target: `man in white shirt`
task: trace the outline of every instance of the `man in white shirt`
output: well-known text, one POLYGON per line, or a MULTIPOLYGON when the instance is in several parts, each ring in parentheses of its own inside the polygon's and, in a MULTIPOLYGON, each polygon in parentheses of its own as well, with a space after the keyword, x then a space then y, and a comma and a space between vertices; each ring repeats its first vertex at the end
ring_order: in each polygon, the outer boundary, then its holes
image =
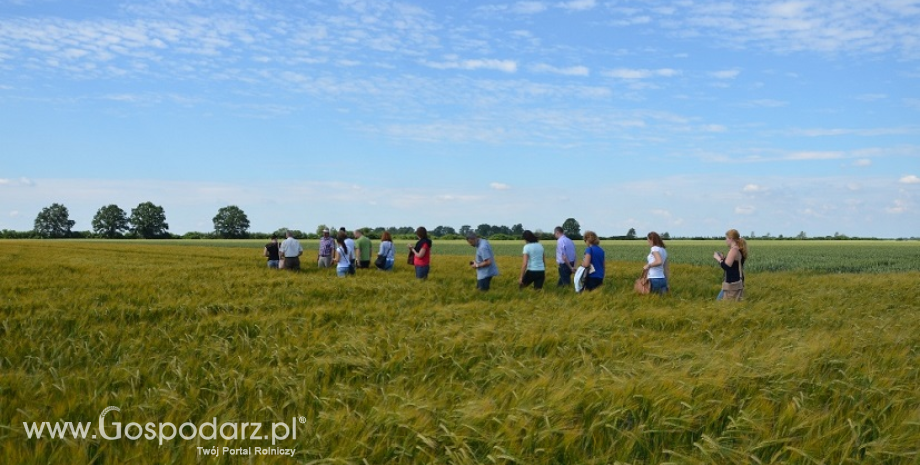
POLYGON ((284 256, 284 268, 293 271, 300 271, 300 256, 304 252, 298 240, 294 238, 291 231, 287 231, 285 240, 281 244, 280 248, 281 252, 284 256))
POLYGON ((564 234, 563 228, 557 226, 554 231, 554 235, 557 239, 556 256, 556 261, 558 266, 559 276, 558 287, 564 287, 570 285, 572 281, 571 277, 575 270, 575 262, 576 254, 574 242, 564 234))

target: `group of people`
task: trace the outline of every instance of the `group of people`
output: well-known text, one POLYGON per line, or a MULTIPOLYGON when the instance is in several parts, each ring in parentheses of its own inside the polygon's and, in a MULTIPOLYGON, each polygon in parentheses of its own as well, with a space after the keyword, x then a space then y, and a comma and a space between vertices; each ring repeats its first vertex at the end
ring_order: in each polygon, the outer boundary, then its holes
MULTIPOLYGON (((555 257, 559 278, 556 286, 563 287, 575 284, 577 290, 593 291, 602 285, 605 277, 605 253, 595 232, 587 230, 583 237, 587 247, 577 268, 575 243, 557 226, 553 232, 556 239, 555 257)), ((345 228, 341 228, 333 239, 328 229, 324 229, 318 249, 317 266, 324 268, 335 266, 337 276, 342 277, 355 274, 357 268, 371 268, 372 242, 359 230, 354 231, 354 239, 349 237, 345 228)), ((724 271, 721 292, 717 295, 718 300, 741 300, 744 292, 744 264, 748 255, 748 245, 736 229, 729 229, 724 236, 729 249, 727 253, 715 252, 713 257, 724 271)), ((520 289, 532 286, 541 290, 546 280, 546 268, 544 248, 535 234, 527 229, 522 236, 524 243, 518 283, 520 289)), ((651 293, 664 294, 669 292, 670 269, 667 249, 660 235, 655 231, 647 233, 647 241, 650 248, 643 270, 647 272, 651 293)), ((466 237, 467 242, 476 249, 474 260, 468 265, 475 270, 477 279, 476 288, 481 291, 489 291, 492 280, 499 272, 491 245, 488 240, 471 232, 466 237)), ((303 248, 289 231, 285 240, 279 243, 273 234, 263 253, 268 260, 268 267, 299 270, 303 248)), ((427 279, 429 273, 432 243, 425 227, 418 227, 415 232, 417 243, 408 245, 408 261, 415 267, 416 279, 427 279)), ((395 262, 395 250, 390 233, 383 232, 374 266, 383 271, 391 270, 395 262)))

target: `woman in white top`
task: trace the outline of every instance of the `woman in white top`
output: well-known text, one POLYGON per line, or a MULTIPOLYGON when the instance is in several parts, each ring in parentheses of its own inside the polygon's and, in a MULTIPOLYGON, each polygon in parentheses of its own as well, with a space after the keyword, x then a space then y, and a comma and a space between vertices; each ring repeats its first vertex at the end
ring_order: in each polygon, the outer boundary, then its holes
POLYGON ((527 230, 523 234, 523 238, 526 243, 523 249, 523 259, 519 281, 519 288, 522 289, 533 283, 535 290, 542 289, 545 279, 545 269, 544 248, 539 242, 537 237, 531 231, 527 230))
POLYGON ((336 242, 338 244, 334 251, 333 258, 334 263, 336 263, 336 272, 338 277, 346 277, 350 270, 352 263, 352 259, 354 256, 354 252, 348 248, 345 241, 346 235, 341 232, 337 235, 336 242))
POLYGON ((665 245, 659 234, 655 231, 648 233, 647 237, 648 243, 651 247, 650 253, 647 257, 647 263, 643 268, 648 271, 648 278, 650 282, 651 293, 663 294, 669 291, 668 279, 670 274, 667 250, 665 245))

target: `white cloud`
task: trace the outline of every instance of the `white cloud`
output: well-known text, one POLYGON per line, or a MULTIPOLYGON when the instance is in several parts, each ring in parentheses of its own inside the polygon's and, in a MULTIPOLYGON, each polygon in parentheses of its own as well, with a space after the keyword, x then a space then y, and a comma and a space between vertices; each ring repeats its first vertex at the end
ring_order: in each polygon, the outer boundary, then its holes
POLYGON ((717 79, 735 79, 739 74, 740 76, 741 71, 737 69, 732 69, 730 70, 723 70, 710 73, 710 77, 711 76, 717 79))
POLYGON ((567 76, 589 76, 590 72, 589 68, 582 66, 577 66, 561 68, 542 63, 534 65, 531 69, 535 72, 557 74, 567 76))
POLYGON ((904 213, 908 211, 907 202, 897 199, 893 201, 894 205, 885 209, 886 212, 890 214, 900 214, 904 213))
POLYGON ((762 186, 755 184, 748 184, 743 187, 743 192, 749 192, 747 193, 756 192, 761 192, 765 190, 762 186))
POLYGON ((853 162, 853 166, 862 167, 866 167, 871 165, 872 163, 871 159, 858 159, 853 162))
POLYGON ((584 11, 592 9, 597 5, 596 0, 571 0, 566 2, 560 3, 556 6, 563 9, 577 11, 584 11))
POLYGON ((839 159, 845 157, 843 152, 828 151, 824 152, 814 151, 808 151, 806 152, 797 152, 789 154, 784 158, 787 160, 824 160, 839 159))
POLYGON ((908 175, 899 179, 899 182, 905 184, 920 184, 920 177, 919 177, 915 175, 908 175))
POLYGON ((756 209, 752 206, 737 206, 734 210, 735 214, 746 215, 750 215, 754 213, 756 209))
POLYGON ((424 64, 432 68, 444 70, 451 69, 474 70, 484 69, 500 71, 508 73, 513 73, 517 71, 517 63, 512 60, 482 59, 470 59, 464 60, 450 59, 447 61, 437 62, 423 61, 424 64))
POLYGON ((646 79, 656 77, 672 77, 681 73, 675 69, 666 68, 651 70, 653 69, 640 69, 618 68, 603 72, 602 75, 613 78, 631 80, 646 79))
POLYGON ((502 183, 494 182, 490 184, 490 187, 495 190, 509 190, 510 186, 508 184, 502 183))
POLYGON ((16 210, 13 210, 9 212, 9 217, 14 218, 20 216, 20 212, 16 210))
POLYGON ((534 14, 542 12, 548 9, 547 3, 536 1, 523 1, 515 3, 512 7, 512 9, 515 13, 524 14, 534 14))

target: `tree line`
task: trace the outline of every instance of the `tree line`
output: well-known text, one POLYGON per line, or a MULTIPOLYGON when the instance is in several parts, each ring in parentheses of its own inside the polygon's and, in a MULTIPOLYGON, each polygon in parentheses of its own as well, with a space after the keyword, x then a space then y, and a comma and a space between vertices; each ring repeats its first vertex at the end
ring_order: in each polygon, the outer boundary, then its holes
MULTIPOLYGON (((201 239, 220 238, 224 239, 267 238, 273 235, 283 238, 289 229, 282 228, 270 233, 249 231, 250 223, 245 211, 234 205, 220 208, 212 220, 214 227, 213 231, 205 232, 192 231, 181 235, 170 234, 164 208, 148 201, 140 204, 129 213, 114 204, 101 207, 92 219, 92 231, 73 231, 75 221, 70 219, 68 210, 64 205, 56 203, 42 209, 36 217, 33 231, 16 231, 5 229, 0 232, 0 238, 10 239, 23 238, 90 238, 201 239)), ((493 240, 516 240, 521 238, 525 228, 520 223, 510 226, 484 224, 476 226, 462 225, 459 229, 441 225, 428 230, 430 236, 442 239, 463 239, 472 231, 479 236, 493 240)), ((379 239, 385 231, 398 239, 414 239, 415 226, 379 226, 356 228, 372 239, 379 239)), ((803 230, 798 235, 785 237, 781 234, 775 237, 768 233, 758 236, 752 231, 746 239, 771 240, 855 240, 875 238, 851 237, 837 232, 832 236, 809 237, 803 230)), ((561 224, 564 234, 573 239, 581 239, 581 225, 573 218, 568 218, 561 224)), ((324 229, 335 232, 336 228, 330 225, 319 224, 314 232, 290 230, 297 238, 315 239, 321 236, 324 229)), ((603 237, 607 240, 629 240, 642 239, 646 236, 638 236, 635 228, 630 228, 625 235, 603 237)), ((721 239, 721 236, 671 237, 667 231, 660 234, 664 240, 677 239, 721 239)), ((532 232, 541 240, 554 240, 553 231, 544 231, 537 229, 532 232)))

